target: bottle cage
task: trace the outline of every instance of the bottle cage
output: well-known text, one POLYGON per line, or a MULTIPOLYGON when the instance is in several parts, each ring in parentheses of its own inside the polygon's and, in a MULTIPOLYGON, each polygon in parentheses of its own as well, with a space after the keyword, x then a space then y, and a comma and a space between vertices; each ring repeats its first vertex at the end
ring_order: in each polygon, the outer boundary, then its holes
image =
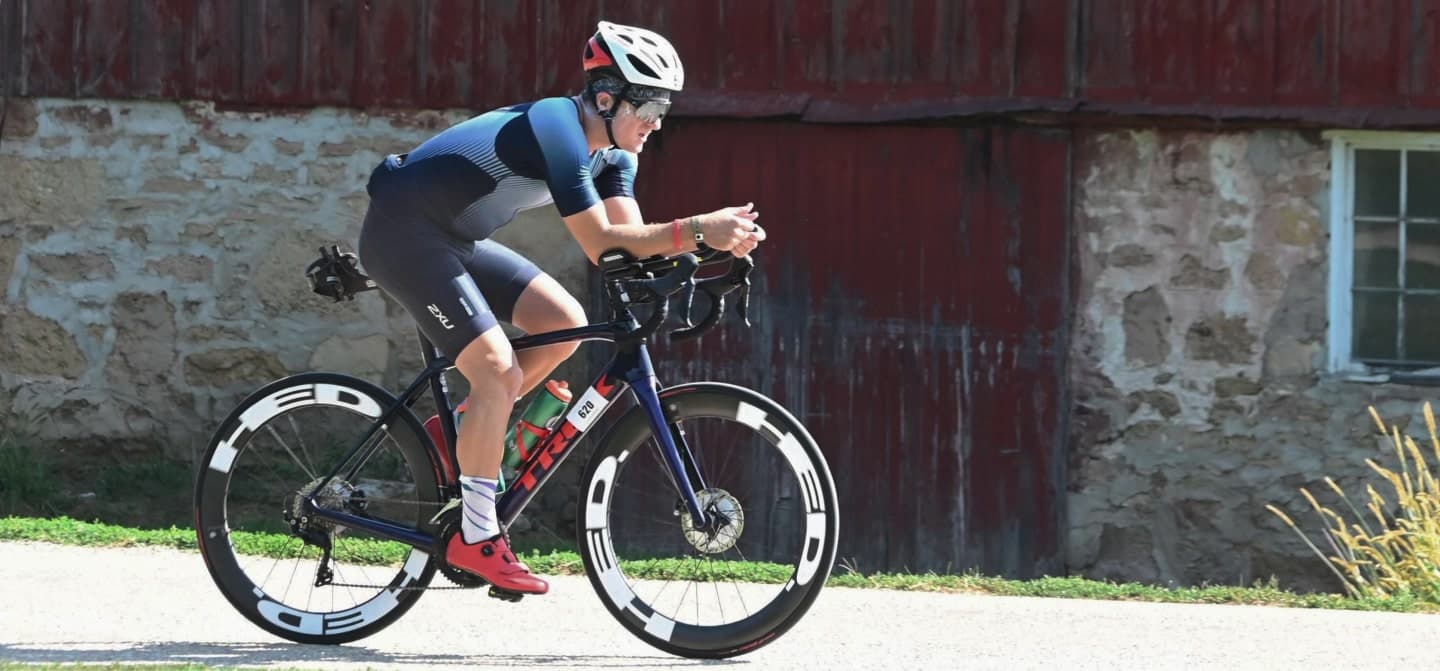
POLYGON ((337 245, 319 248, 321 256, 307 267, 305 273, 315 293, 331 298, 336 302, 353 299, 356 293, 377 289, 376 283, 360 271, 358 257, 353 253, 340 251, 337 245))

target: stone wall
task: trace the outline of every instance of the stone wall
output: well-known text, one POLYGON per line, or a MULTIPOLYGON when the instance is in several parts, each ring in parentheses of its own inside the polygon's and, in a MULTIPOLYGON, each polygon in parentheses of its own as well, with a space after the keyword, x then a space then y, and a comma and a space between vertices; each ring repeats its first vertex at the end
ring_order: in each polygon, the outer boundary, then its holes
MULTIPOLYGON (((467 114, 461 111, 372 114, 329 109, 257 113, 218 111, 209 105, 12 99, 0 142, 0 426, 31 420, 56 450, 80 457, 196 459, 218 422, 245 394, 274 377, 313 368, 349 372, 395 389, 419 370, 418 346, 408 316, 376 292, 338 306, 310 293, 301 273, 322 243, 353 247, 366 203, 364 180, 381 155, 406 149, 467 114)), ((1375 403, 1387 418, 1406 421, 1425 398, 1423 390, 1330 379, 1324 375, 1328 149, 1316 136, 1280 131, 1233 133, 1122 131, 1077 134, 1074 185, 1077 289, 1070 376, 1074 400, 1068 554, 1073 572, 1102 578, 1185 583, 1243 583, 1271 577, 1324 587, 1324 574, 1293 534, 1263 508, 1268 502, 1303 511, 1297 489, 1330 475, 1349 485, 1366 475, 1363 459, 1376 453, 1365 406, 1375 403)), ((590 271, 553 211, 542 209, 505 228, 498 237, 533 258, 585 301, 590 271)), ((561 485, 539 503, 563 526, 574 491, 561 485)), ((559 373, 576 383, 588 378, 581 355, 559 373)), ((581 464, 576 458, 556 477, 573 479, 581 464)))
POLYGON ((1329 149, 1318 136, 1281 131, 1222 133, 1123 131, 1078 136, 1074 178, 1078 291, 1073 334, 1071 383, 1073 396, 1069 560, 1072 571, 1100 578, 1183 583, 1245 583, 1274 576, 1304 587, 1335 587, 1298 538, 1263 507, 1273 502, 1318 529, 1297 489, 1331 475, 1349 488, 1369 473, 1362 460, 1380 453, 1367 406, 1374 404, 1389 421, 1409 422, 1425 399, 1424 390, 1335 379, 1324 374, 1328 249, 1329 149))
MULTIPOLYGON (((218 111, 208 104, 43 100, 11 100, 0 148, 0 423, 32 422, 55 449, 83 454, 196 459, 218 423, 250 391, 277 376, 314 369, 347 372, 396 389, 421 370, 415 329, 403 311, 376 292, 339 305, 311 293, 302 273, 321 245, 332 242, 353 250, 367 201, 363 186, 371 168, 387 153, 407 151, 438 129, 468 116, 462 111, 369 114, 331 109, 258 113, 218 111)), ((524 215, 496 237, 532 258, 586 302, 590 266, 552 209, 524 215)), ((560 372, 577 378, 580 356, 560 372)))

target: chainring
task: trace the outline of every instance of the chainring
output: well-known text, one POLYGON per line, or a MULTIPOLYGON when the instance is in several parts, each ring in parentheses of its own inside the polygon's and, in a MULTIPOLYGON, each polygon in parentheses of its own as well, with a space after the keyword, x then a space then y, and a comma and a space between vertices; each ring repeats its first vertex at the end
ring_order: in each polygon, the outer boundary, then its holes
POLYGON ((445 508, 437 515, 438 527, 435 536, 435 546, 431 555, 436 559, 439 572, 456 585, 465 588, 478 588, 489 584, 485 579, 452 566, 445 559, 450 539, 461 532, 461 506, 445 508))

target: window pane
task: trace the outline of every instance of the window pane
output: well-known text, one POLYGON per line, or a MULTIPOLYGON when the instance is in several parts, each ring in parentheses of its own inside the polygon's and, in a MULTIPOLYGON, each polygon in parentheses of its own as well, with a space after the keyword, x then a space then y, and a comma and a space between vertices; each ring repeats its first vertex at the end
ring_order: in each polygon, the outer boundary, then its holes
POLYGON ((1423 362, 1440 362, 1440 296, 1417 296, 1411 295, 1405 297, 1405 347, 1407 360, 1423 362))
POLYGON ((1388 150, 1355 150, 1355 176, 1354 215, 1359 216, 1399 216, 1399 198, 1400 152, 1388 150))
POLYGON ((1397 294, 1389 292, 1364 292, 1356 291, 1354 295, 1354 325, 1353 329, 1354 357, 1358 359, 1395 359, 1397 355, 1396 347, 1397 309, 1397 294))
POLYGON ((1399 225, 1392 223, 1355 222, 1353 279, 1355 287, 1369 287, 1398 288, 1398 263, 1399 225))
POLYGON ((1440 218, 1440 152, 1428 151, 1411 151, 1407 154, 1407 216, 1440 218))
POLYGON ((1423 289, 1440 289, 1440 224, 1407 224, 1405 283, 1406 288, 1423 289))

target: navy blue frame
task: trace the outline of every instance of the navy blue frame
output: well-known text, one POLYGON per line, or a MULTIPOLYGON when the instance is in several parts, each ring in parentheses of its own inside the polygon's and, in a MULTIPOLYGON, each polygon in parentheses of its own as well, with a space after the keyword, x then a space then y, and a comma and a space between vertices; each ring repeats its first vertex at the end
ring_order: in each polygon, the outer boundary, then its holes
MULTIPOLYGON (((702 528, 709 522, 695 492, 706 485, 691 452, 659 401, 659 385, 644 339, 634 337, 637 326, 633 318, 514 338, 510 342, 515 351, 562 343, 597 340, 617 342, 617 352, 590 386, 608 401, 599 412, 607 412, 616 398, 628 388, 649 418, 674 483, 693 520, 702 528)), ((426 550, 434 549, 436 539, 428 532, 321 507, 314 496, 353 462, 345 477, 350 480, 378 446, 370 440, 400 412, 401 407, 411 407, 428 388, 435 402, 446 446, 438 446, 427 436, 423 438, 443 496, 458 496, 458 483, 453 481, 457 428, 444 374, 455 366, 421 334, 421 344, 426 366, 394 404, 379 415, 370 428, 307 497, 307 506, 315 516, 349 527, 363 529, 375 535, 426 550)), ((520 467, 520 477, 497 499, 497 512, 502 523, 507 526, 515 520, 587 432, 564 422, 543 439, 520 467)), ((582 400, 584 393, 575 395, 565 413, 582 400)))

